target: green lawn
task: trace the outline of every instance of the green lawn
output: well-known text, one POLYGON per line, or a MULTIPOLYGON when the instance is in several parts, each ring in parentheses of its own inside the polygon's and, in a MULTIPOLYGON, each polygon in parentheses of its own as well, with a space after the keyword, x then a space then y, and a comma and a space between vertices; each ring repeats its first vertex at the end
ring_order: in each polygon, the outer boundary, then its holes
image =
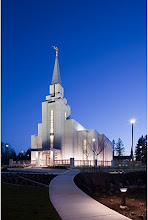
POLYGON ((15 220, 47 220, 45 219, 52 220, 59 220, 61 219, 54 208, 49 198, 49 189, 45 187, 35 186, 17 186, 5 184, 2 184, 2 214, 2 220, 10 220, 8 219, 15 220))

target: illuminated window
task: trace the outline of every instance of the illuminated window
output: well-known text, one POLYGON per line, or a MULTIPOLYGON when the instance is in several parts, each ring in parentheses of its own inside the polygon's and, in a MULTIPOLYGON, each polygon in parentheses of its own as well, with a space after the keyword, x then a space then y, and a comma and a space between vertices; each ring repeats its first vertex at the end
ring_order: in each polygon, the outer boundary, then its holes
POLYGON ((53 110, 51 110, 50 115, 50 133, 53 134, 54 132, 54 119, 53 110))
POLYGON ((54 136, 54 117, 53 110, 51 110, 50 113, 50 147, 53 148, 54 136))
POLYGON ((55 152, 55 161, 57 158, 57 152, 55 152))
POLYGON ((53 144, 54 136, 55 135, 50 135, 50 143, 53 144))
POLYGON ((50 135, 50 147, 53 148, 54 136, 55 135, 50 135))
POLYGON ((86 151, 86 139, 84 139, 83 142, 83 150, 86 151))
POLYGON ((87 140, 85 138, 83 141, 83 157, 86 161, 87 155, 87 140))

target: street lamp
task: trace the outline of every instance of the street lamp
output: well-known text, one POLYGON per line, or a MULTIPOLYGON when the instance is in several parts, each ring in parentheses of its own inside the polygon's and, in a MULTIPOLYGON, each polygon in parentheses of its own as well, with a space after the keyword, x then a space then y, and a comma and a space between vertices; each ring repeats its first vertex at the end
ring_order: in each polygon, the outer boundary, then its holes
POLYGON ((122 197, 121 204, 120 208, 124 208, 122 209, 126 208, 126 204, 125 195, 127 191, 127 188, 120 188, 121 194, 122 192, 122 197))
POLYGON ((7 150, 6 149, 7 153, 7 162, 6 162, 8 166, 8 149, 9 145, 7 143, 5 146, 7 150))
POLYGON ((136 120, 137 119, 131 119, 130 122, 132 125, 132 156, 131 154, 132 158, 132 163, 133 161, 133 125, 135 124, 136 120))

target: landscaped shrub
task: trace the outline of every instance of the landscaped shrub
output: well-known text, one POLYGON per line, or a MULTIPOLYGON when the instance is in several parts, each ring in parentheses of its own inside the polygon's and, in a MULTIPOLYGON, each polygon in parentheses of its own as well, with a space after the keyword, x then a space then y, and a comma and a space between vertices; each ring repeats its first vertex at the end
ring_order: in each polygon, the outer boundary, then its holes
POLYGON ((141 190, 140 186, 146 185, 147 181, 146 171, 140 171, 138 172, 123 173, 115 174, 105 173, 101 172, 99 173, 79 173, 74 179, 77 185, 81 188, 87 191, 91 191, 92 187, 94 192, 95 191, 98 192, 98 190, 101 191, 112 189, 112 191, 115 190, 113 191, 119 190, 120 187, 126 187, 130 188, 128 189, 134 192, 136 188, 137 189, 141 190))

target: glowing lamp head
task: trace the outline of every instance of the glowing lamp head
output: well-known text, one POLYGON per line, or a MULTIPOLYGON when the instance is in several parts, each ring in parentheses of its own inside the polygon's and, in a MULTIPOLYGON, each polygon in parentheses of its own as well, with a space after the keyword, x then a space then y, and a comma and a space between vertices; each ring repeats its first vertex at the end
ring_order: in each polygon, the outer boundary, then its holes
POLYGON ((135 124, 136 120, 137 119, 131 119, 130 122, 131 124, 135 124))
POLYGON ((95 139, 93 137, 92 141, 95 142, 95 139))
POLYGON ((6 143, 6 147, 9 147, 8 143, 7 145, 6 143))
POLYGON ((120 191, 124 193, 127 192, 127 188, 120 188, 120 191))

